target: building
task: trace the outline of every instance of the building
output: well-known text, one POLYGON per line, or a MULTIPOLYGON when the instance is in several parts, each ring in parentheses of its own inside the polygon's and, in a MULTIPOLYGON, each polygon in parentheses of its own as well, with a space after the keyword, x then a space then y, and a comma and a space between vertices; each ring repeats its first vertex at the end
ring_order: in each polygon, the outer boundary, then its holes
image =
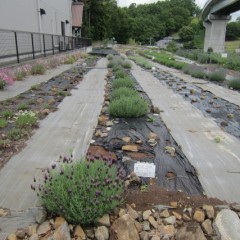
POLYGON ((83 9, 83 5, 82 1, 78 0, 0 0, 0 29, 41 33, 58 35, 67 36, 71 36, 73 32, 74 34, 79 36, 81 32, 83 9))

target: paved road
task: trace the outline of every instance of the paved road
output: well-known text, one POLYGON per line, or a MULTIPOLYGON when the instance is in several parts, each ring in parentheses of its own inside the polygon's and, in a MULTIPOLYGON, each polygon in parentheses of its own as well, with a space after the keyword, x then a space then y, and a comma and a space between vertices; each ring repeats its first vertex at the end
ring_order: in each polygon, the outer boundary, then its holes
MULTIPOLYGON (((104 95, 105 77, 107 72, 105 59, 101 59, 97 65, 98 69, 90 70, 79 84, 77 89, 72 90, 72 96, 65 98, 63 102, 59 105, 59 110, 51 114, 41 122, 40 127, 28 142, 26 148, 21 152, 12 158, 4 167, 0 172, 0 206, 18 211, 24 210, 38 205, 36 195, 30 188, 30 183, 32 183, 33 177, 41 173, 41 169, 47 167, 54 161, 58 159, 60 155, 66 155, 71 151, 75 159, 79 159, 81 156, 85 155, 97 123, 98 116, 100 113, 104 99, 104 95)), ((0 218, 0 229, 2 220, 2 226, 4 220, 0 218)))
POLYGON ((212 119, 204 117, 201 111, 195 108, 180 96, 161 84, 152 74, 146 71, 142 71, 142 69, 134 64, 132 73, 153 102, 153 105, 164 111, 161 115, 166 125, 170 130, 170 132, 178 144, 181 145, 183 151, 191 163, 197 170, 199 174, 199 179, 206 193, 210 197, 214 197, 231 202, 240 202, 240 193, 239 189, 240 177, 240 141, 236 138, 222 131, 212 119), (219 137, 223 140, 217 144, 214 140, 215 137, 219 137))

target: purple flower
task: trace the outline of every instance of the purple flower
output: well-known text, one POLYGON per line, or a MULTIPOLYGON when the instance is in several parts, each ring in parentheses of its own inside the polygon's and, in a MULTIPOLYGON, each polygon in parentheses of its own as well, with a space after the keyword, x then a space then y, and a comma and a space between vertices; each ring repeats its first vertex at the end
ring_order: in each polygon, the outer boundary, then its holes
POLYGON ((96 190, 95 193, 96 197, 99 197, 101 193, 99 190, 96 190))
POLYGON ((51 168, 52 166, 52 169, 54 169, 56 168, 56 164, 54 164, 56 163, 52 164, 51 168))
POLYGON ((35 191, 35 186, 31 185, 31 189, 35 191))
POLYGON ((36 178, 34 177, 33 181, 36 182, 36 178))

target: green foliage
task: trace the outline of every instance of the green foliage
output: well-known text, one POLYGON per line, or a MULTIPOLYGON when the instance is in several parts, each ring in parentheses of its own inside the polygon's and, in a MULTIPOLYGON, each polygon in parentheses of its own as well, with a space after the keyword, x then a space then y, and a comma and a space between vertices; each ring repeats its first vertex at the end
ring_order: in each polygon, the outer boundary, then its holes
POLYGON ((72 63, 76 62, 76 58, 72 55, 71 56, 67 56, 67 58, 64 63, 67 64, 74 64, 72 63))
POLYGON ((233 79, 235 80, 231 80, 229 83, 229 87, 235 89, 236 90, 240 90, 240 80, 238 79, 233 79))
POLYGON ((114 79, 112 85, 113 89, 121 88, 122 87, 131 88, 133 89, 135 85, 133 81, 128 77, 128 76, 124 78, 120 78, 114 79))
POLYGON ((126 87, 119 87, 121 88, 116 88, 113 92, 112 90, 111 97, 111 101, 112 101, 121 97, 127 97, 132 96, 137 94, 136 90, 126 87))
POLYGON ((122 67, 127 69, 131 69, 132 66, 130 62, 129 61, 125 61, 121 64, 122 66, 122 67))
POLYGON ((7 147, 10 143, 10 141, 8 139, 4 140, 0 139, 0 150, 2 150, 6 148, 7 148, 7 147))
POLYGON ((129 56, 130 59, 136 62, 136 64, 146 69, 151 69, 153 65, 151 63, 141 56, 137 55, 133 55, 135 56, 129 56))
POLYGON ((209 73, 207 76, 210 81, 214 81, 221 82, 225 80, 225 73, 222 71, 217 71, 215 72, 209 73))
POLYGON ((7 134, 8 139, 10 139, 12 141, 16 141, 20 139, 26 135, 27 133, 25 130, 17 128, 12 128, 7 134))
POLYGON ((199 78, 202 79, 206 78, 206 73, 202 70, 198 69, 200 70, 196 70, 190 71, 190 75, 195 78, 199 78))
POLYGON ((192 41, 194 38, 194 31, 192 27, 188 26, 183 26, 178 33, 181 40, 184 42, 192 41))
MULTIPOLYGON (((96 160, 92 162, 83 160, 74 162, 65 159, 63 164, 59 168, 55 168, 55 165, 44 174, 44 181, 38 188, 38 194, 43 205, 52 215, 59 216, 63 216, 69 223, 85 225, 95 224, 99 218, 105 214, 109 213, 122 203, 122 196, 124 189, 124 181, 119 177, 119 173, 115 165, 109 165, 105 162, 101 160, 96 160)), ((36 187, 32 185, 32 189, 36 190, 36 187)))
POLYGON ((17 108, 19 110, 26 110, 30 107, 25 103, 20 103, 17 108))
POLYGON ((239 21, 237 22, 231 22, 227 24, 226 31, 226 39, 229 40, 237 40, 240 36, 240 23, 239 21))
POLYGON ((23 111, 25 112, 20 112, 17 118, 15 123, 17 128, 27 128, 35 126, 37 124, 38 118, 37 116, 34 112, 30 111, 23 111))
POLYGON ((124 96, 119 98, 115 100, 110 102, 108 110, 110 115, 114 116, 115 117, 123 117, 130 118, 139 117, 144 115, 147 114, 149 107, 146 101, 139 96, 138 95, 134 95, 132 96, 126 97, 124 96))
POLYGON ((36 85, 31 86, 31 90, 39 90, 41 85, 40 84, 36 84, 36 85))
POLYGON ((41 75, 45 73, 46 72, 46 68, 43 64, 39 63, 38 63, 34 65, 33 65, 31 69, 31 74, 33 75, 40 74, 41 75))
POLYGON ((109 60, 110 61, 111 59, 112 61, 114 56, 112 54, 108 54, 110 55, 107 55, 107 60, 109 60))
POLYGON ((176 43, 177 42, 172 41, 168 43, 167 48, 168 51, 173 52, 175 53, 178 49, 178 47, 176 43))
POLYGON ((1 119, 0 117, 0 129, 3 128, 5 128, 6 127, 8 123, 6 119, 1 119))
POLYGON ((17 71, 15 74, 15 79, 19 81, 23 80, 26 76, 27 75, 26 71, 22 70, 21 71, 17 71))
POLYGON ((115 75, 115 78, 123 78, 128 77, 128 74, 123 70, 120 69, 116 71, 114 75, 115 75))
POLYGON ((5 80, 0 79, 0 90, 3 90, 6 86, 7 85, 5 80))
POLYGON ((6 119, 12 118, 14 114, 11 110, 5 110, 1 112, 0 111, 0 116, 5 118, 6 119))

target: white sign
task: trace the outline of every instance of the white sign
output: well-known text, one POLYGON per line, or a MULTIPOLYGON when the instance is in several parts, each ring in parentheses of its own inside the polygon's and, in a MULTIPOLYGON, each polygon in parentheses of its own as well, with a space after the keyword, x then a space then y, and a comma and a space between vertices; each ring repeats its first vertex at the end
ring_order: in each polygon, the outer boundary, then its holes
POLYGON ((228 56, 228 54, 227 53, 223 53, 221 54, 222 58, 227 58, 228 56))
POLYGON ((140 162, 134 164, 134 171, 136 174, 136 175, 140 177, 144 177, 155 178, 155 169, 156 167, 154 163, 140 162))

